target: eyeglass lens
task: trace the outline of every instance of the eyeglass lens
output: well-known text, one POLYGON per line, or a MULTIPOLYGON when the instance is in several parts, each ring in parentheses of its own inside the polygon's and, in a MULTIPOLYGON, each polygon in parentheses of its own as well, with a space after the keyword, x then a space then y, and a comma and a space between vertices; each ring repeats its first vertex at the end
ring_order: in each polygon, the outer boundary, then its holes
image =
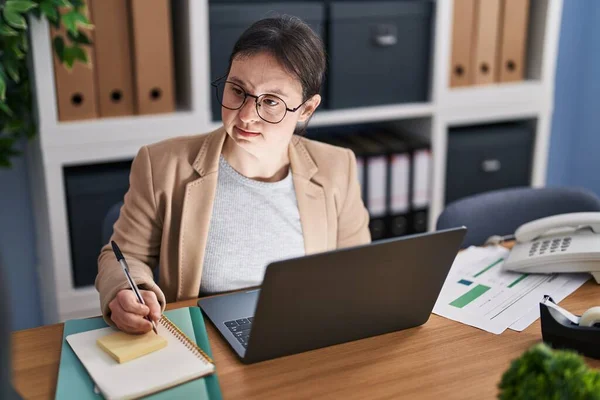
MULTIPOLYGON (((262 94, 257 100, 257 112, 261 118, 268 122, 275 123, 280 122, 286 114, 286 105, 283 100, 276 96, 267 94, 262 94)), ((223 107, 234 110, 241 108, 246 98, 246 91, 240 86, 231 82, 220 82, 216 85, 217 97, 223 107)))

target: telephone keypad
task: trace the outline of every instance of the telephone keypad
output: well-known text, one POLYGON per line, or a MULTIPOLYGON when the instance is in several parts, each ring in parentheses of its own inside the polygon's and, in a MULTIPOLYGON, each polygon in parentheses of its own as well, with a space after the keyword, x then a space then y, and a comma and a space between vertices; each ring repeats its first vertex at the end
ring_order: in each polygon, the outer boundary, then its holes
POLYGON ((541 242, 534 242, 531 246, 529 252, 529 256, 532 257, 536 255, 544 255, 549 249, 549 253, 555 253, 560 247, 560 251, 562 252, 566 251, 569 247, 571 243, 572 237, 565 237, 563 238, 555 238, 551 240, 545 240, 541 242))

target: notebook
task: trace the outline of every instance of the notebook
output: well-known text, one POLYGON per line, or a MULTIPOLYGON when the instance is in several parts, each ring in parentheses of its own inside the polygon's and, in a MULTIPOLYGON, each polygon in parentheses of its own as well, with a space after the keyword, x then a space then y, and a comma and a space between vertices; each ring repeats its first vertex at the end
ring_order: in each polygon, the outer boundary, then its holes
MULTIPOLYGON (((102 395, 94 392, 94 382, 66 339, 76 333, 105 329, 107 326, 101 317, 85 319, 69 320, 64 324, 63 342, 55 400, 76 400, 103 399, 102 395)), ((154 400, 180 398, 186 398, 220 400, 222 398, 217 375, 213 373, 202 378, 192 380, 169 389, 152 394, 145 398, 154 400)), ((197 343, 199 348, 210 358, 211 353, 203 319, 200 311, 196 306, 167 311, 163 314, 193 343, 197 343)), ((145 375, 146 387, 156 388, 156 383, 145 375)), ((161 373, 167 368, 163 364, 161 373)))

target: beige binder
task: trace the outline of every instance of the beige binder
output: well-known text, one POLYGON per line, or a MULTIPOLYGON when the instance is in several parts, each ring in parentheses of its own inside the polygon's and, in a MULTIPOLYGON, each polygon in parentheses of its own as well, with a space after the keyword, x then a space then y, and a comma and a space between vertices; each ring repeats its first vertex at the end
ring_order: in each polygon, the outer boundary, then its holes
POLYGON ((122 0, 88 0, 95 27, 95 39, 94 43, 96 67, 95 69, 98 92, 99 114, 104 117, 130 115, 134 114, 133 74, 131 56, 129 10, 126 2, 122 0))
POLYGON ((472 84, 473 75, 471 57, 472 53, 474 28, 475 28, 475 0, 454 0, 452 30, 452 49, 450 79, 450 87, 455 87, 466 86, 472 84))
MULTIPOLYGON (((80 61, 75 62, 72 69, 68 70, 61 62, 56 54, 54 47, 52 48, 54 69, 56 98, 59 121, 67 121, 89 119, 93 119, 98 117, 98 113, 94 72, 94 55, 93 46, 85 45, 81 47, 86 52, 88 59, 87 66, 80 61)), ((52 40, 58 35, 62 36, 66 44, 70 44, 69 40, 66 36, 66 28, 62 27, 57 30, 51 23, 50 28, 50 35, 52 40)), ((92 42, 94 41, 93 31, 84 30, 92 42)))
POLYGON ((488 84, 497 81, 498 38, 501 4, 501 0, 477 0, 476 7, 476 19, 475 42, 473 59, 474 67, 474 84, 488 84))
POLYGON ((132 34, 134 53, 134 88, 136 95, 137 113, 142 114, 148 114, 172 112, 175 110, 174 77, 171 17, 170 0, 130 0, 132 27, 132 34))
POLYGON ((498 67, 499 81, 504 82, 520 81, 524 79, 524 75, 529 12, 530 4, 530 0, 502 0, 502 12, 500 46, 498 67))

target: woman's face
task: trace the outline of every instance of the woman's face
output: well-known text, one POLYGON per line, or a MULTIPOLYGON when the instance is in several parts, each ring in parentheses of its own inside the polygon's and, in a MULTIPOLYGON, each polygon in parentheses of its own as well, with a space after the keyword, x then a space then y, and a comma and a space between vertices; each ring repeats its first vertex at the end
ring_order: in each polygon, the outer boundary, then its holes
MULTIPOLYGON (((266 122, 258 115, 255 98, 248 96, 242 107, 236 110, 232 110, 222 107, 222 118, 224 126, 230 138, 244 150, 258 158, 263 159, 267 158, 280 159, 283 153, 287 152, 287 148, 297 123, 306 121, 314 111, 320 102, 320 95, 315 95, 295 112, 286 111, 285 116, 281 122, 274 124, 266 122)), ((236 83, 240 87, 234 86, 226 87, 225 91, 229 91, 229 96, 244 96, 239 87, 249 94, 259 96, 265 94, 270 94, 276 96, 284 101, 287 108, 294 109, 302 103, 302 87, 298 79, 286 72, 274 57, 267 53, 260 53, 255 55, 242 57, 238 56, 233 59, 227 81, 236 83)), ((269 110, 278 108, 275 97, 264 96, 260 107, 262 116, 269 118, 269 110)))

